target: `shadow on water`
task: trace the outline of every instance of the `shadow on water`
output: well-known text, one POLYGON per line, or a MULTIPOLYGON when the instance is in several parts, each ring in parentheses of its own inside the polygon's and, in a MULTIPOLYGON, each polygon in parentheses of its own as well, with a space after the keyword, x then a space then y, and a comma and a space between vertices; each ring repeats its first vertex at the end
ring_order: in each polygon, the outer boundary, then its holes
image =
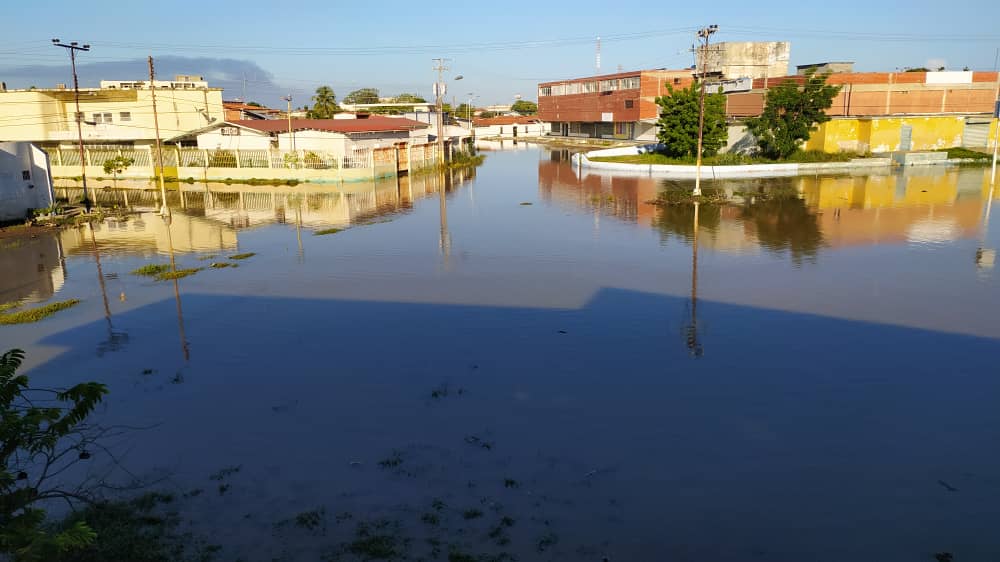
POLYGON ((562 310, 339 300, 186 295, 186 335, 196 347, 180 385, 169 376, 187 363, 162 336, 170 331, 174 303, 166 299, 115 317, 132 336, 111 372, 87 350, 102 332, 99 321, 49 336, 40 343, 69 349, 32 373, 60 385, 99 373, 111 387, 107 413, 116 423, 162 424, 135 441, 128 463, 135 473, 170 468, 179 491, 213 485, 208 476, 225 466, 242 466, 225 492, 190 503, 190 517, 236 553, 308 560, 347 548, 359 539, 359 524, 381 525, 401 555, 429 556, 434 545, 471 554, 507 552, 525 558, 636 560, 654 558, 742 560, 763 554, 772 560, 916 560, 945 549, 983 560, 1000 549, 990 529, 1000 515, 1000 450, 995 447, 1000 379, 992 375, 1000 341, 703 301, 697 305, 707 353, 695 361, 682 337, 688 299, 604 288, 580 309, 562 310), (276 533, 281 521, 304 512, 324 513, 322 533, 276 533), (321 327, 323 338, 302 338, 305 328, 321 327), (157 375, 140 376, 143 366, 157 366, 157 375), (517 522, 492 533, 503 517, 517 522), (463 515, 475 508, 483 517, 463 515))

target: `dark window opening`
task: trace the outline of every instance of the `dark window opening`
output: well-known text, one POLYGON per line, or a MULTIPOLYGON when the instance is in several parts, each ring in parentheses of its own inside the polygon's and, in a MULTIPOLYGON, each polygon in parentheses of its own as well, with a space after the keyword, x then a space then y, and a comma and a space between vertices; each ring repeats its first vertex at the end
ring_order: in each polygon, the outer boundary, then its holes
POLYGON ((634 100, 625 100, 625 108, 626 108, 630 109, 634 107, 634 100))
POLYGON ((22 179, 25 181, 30 181, 31 177, 30 170, 25 170, 23 171, 22 172, 22 179))

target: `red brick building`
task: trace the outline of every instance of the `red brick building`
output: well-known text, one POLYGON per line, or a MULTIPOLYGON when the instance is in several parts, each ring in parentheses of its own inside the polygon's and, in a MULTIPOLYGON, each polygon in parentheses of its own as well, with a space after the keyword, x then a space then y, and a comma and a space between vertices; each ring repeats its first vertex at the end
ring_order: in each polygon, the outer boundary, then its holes
MULTIPOLYGON (((668 93, 667 85, 677 88, 687 87, 694 79, 691 69, 678 70, 645 70, 542 83, 538 86, 539 119, 552 124, 550 135, 561 136, 653 141, 659 111, 654 99, 668 93)), ((974 120, 993 111, 994 103, 1000 96, 1000 75, 996 72, 953 72, 837 73, 829 76, 828 82, 842 87, 827 114, 836 117, 860 117, 914 115, 967 115, 974 120)), ((804 76, 790 76, 738 80, 740 86, 726 92, 726 113, 733 121, 762 113, 766 90, 788 80, 802 82, 804 76)))

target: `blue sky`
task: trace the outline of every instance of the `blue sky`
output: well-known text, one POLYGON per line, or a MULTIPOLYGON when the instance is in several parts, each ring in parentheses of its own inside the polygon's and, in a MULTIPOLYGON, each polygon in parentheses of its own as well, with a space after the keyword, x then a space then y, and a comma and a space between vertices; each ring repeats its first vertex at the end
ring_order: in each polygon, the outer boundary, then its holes
POLYGON ((384 96, 409 91, 431 98, 432 57, 452 58, 450 77, 461 74, 464 80, 450 83, 449 94, 461 102, 475 92, 478 104, 509 103, 518 94, 535 100, 536 82, 594 74, 594 38, 602 36, 602 70, 690 66, 694 28, 715 23, 721 28, 713 41, 787 40, 792 43, 792 65, 827 60, 855 60, 860 71, 893 70, 899 67, 928 65, 992 70, 1000 40, 1000 1, 981 0, 952 4, 919 0, 903 3, 848 0, 820 5, 813 2, 616 2, 602 1, 490 3, 350 2, 300 0, 295 2, 130 2, 95 0, 87 3, 41 0, 4 17, 8 20, 0 40, 0 78, 11 87, 44 86, 70 81, 67 53, 48 45, 51 37, 92 43, 93 50, 80 56, 81 83, 94 86, 101 79, 142 79, 147 54, 163 61, 157 68, 163 78, 176 73, 204 74, 212 84, 226 87, 225 98, 241 97, 245 75, 247 98, 278 106, 280 96, 291 93, 300 107, 319 84, 332 85, 339 98, 357 87, 378 87, 384 96))

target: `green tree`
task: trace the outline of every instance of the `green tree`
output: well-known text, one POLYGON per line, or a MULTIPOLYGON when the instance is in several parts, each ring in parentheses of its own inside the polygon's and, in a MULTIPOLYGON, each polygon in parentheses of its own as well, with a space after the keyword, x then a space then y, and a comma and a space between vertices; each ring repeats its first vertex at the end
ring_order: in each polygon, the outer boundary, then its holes
MULTIPOLYGON (((657 137, 662 144, 664 153, 673 157, 695 157, 697 152, 700 103, 700 85, 696 82, 685 89, 674 90, 670 84, 666 85, 669 95, 658 97, 656 101, 660 108, 657 137)), ((703 145, 702 156, 710 156, 716 154, 726 143, 728 133, 725 116, 725 96, 720 92, 710 94, 706 93, 704 113, 703 145)))
POLYGON ((114 186, 117 190, 117 181, 118 175, 123 173, 129 167, 134 164, 134 159, 120 155, 113 158, 106 160, 103 166, 103 169, 106 174, 112 174, 114 186))
POLYGON ((84 522, 79 521, 60 529, 52 529, 46 523, 42 502, 54 500, 74 501, 87 498, 79 491, 65 490, 52 483, 52 475, 63 473, 71 464, 91 458, 87 447, 95 442, 94 430, 86 425, 86 419, 108 391, 104 385, 93 382, 82 383, 65 390, 56 390, 31 388, 27 377, 16 373, 24 358, 24 351, 15 349, 0 355, 0 559, 27 562, 51 560, 69 551, 85 548, 94 542, 96 535, 84 522))
POLYGON ((351 92, 343 99, 343 104, 375 104, 379 103, 379 91, 374 88, 362 88, 351 92))
POLYGON ((263 108, 264 106, 261 104, 255 101, 249 101, 251 102, 246 102, 246 104, 245 105, 253 107, 263 108))
POLYGON ((767 91, 764 110, 760 117, 746 119, 747 130, 756 138, 761 154, 769 158, 780 159, 786 158, 798 149, 803 141, 808 140, 816 125, 831 120, 825 112, 831 105, 841 87, 826 84, 828 75, 816 75, 814 71, 806 72, 802 86, 789 79, 767 91))
POLYGON ((317 88, 314 97, 312 95, 313 107, 307 111, 307 117, 317 119, 328 119, 332 117, 341 110, 336 101, 336 97, 334 91, 328 86, 323 85, 317 88))
POLYGON ((497 115, 497 113, 490 111, 482 111, 478 117, 482 119, 486 119, 490 118, 498 116, 497 115))
POLYGON ((538 111, 537 103, 524 100, 518 100, 511 106, 511 110, 522 115, 535 115, 538 111))
POLYGON ((394 98, 394 103, 426 103, 425 99, 416 94, 408 93, 402 93, 394 98))
POLYGON ((456 119, 468 120, 471 114, 475 118, 475 108, 466 103, 463 103, 455 108, 453 115, 456 119))

